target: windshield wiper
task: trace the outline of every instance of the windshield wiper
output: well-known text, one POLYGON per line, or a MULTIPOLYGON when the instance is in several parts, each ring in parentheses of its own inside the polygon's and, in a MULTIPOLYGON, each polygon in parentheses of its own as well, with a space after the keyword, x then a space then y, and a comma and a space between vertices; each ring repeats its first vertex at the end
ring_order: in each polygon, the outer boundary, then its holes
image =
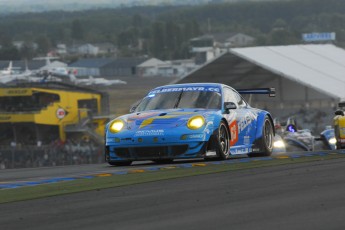
POLYGON ((174 108, 177 108, 179 103, 180 103, 182 97, 183 91, 184 90, 182 90, 178 97, 178 98, 174 106, 174 108))

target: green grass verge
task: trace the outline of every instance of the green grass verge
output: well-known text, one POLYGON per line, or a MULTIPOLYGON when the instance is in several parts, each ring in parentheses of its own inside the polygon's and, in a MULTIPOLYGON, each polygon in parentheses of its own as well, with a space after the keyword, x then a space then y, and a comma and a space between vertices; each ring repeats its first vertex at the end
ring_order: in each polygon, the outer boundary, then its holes
POLYGON ((150 171, 142 173, 131 173, 123 175, 116 175, 100 177, 96 177, 91 179, 79 179, 72 181, 47 184, 11 189, 4 189, 0 190, 0 203, 4 203, 34 199, 73 193, 124 186, 163 180, 192 176, 223 172, 228 171, 251 169, 253 168, 275 166, 288 164, 327 160, 341 158, 345 158, 345 154, 331 154, 333 155, 321 156, 303 157, 299 158, 277 159, 266 161, 254 161, 243 163, 221 164, 217 165, 213 164, 208 164, 205 166, 195 166, 191 168, 170 168, 157 171, 150 171))

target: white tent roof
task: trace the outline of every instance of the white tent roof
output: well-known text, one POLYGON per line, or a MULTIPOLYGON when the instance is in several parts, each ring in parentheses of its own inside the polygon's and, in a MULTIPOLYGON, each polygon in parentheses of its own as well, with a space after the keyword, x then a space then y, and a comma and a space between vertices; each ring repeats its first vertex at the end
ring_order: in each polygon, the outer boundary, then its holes
POLYGON ((155 58, 152 58, 144 62, 137 66, 138 67, 146 68, 149 67, 155 67, 162 64, 166 64, 166 62, 160 60, 155 58))
POLYGON ((254 47, 244 48, 234 48, 229 51, 231 53, 276 74, 316 89, 335 98, 345 99, 345 50, 330 44, 299 45, 279 46, 254 47))

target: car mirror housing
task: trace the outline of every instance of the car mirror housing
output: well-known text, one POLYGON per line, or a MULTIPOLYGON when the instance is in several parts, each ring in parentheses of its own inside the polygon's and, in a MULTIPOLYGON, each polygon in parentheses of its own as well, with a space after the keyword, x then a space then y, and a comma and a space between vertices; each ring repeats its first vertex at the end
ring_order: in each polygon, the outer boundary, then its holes
POLYGON ((235 103, 231 102, 224 102, 224 107, 225 111, 234 110, 232 109, 237 109, 237 107, 235 103))

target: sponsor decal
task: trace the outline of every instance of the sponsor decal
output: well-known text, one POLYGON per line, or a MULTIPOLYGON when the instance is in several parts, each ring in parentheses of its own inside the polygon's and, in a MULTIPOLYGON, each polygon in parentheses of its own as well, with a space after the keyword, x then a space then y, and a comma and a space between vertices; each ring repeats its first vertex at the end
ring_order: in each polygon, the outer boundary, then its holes
POLYGON ((207 151, 206 154, 206 156, 217 156, 217 153, 214 151, 207 151))
POLYGON ((158 130, 141 130, 136 132, 134 136, 163 136, 164 134, 164 130, 160 129, 158 130))
POLYGON ((16 89, 9 89, 5 91, 5 94, 8 95, 25 96, 27 96, 32 94, 31 90, 27 89, 22 89, 18 88, 16 89))
MULTIPOLYGON (((161 116, 154 116, 150 118, 143 120, 139 128, 143 128, 151 124, 156 120, 161 120, 172 119, 180 117, 184 118, 181 116, 183 115, 194 114, 191 112, 176 112, 174 113, 170 113, 169 115, 161 116)), ((155 115, 159 114, 157 113, 153 114, 155 115)), ((186 119, 188 118, 187 116, 186 119)), ((174 121, 175 122, 178 120, 174 121)))
POLYGON ((204 130, 204 133, 209 134, 211 133, 210 127, 214 126, 213 125, 213 121, 209 121, 209 123, 208 121, 204 130))
POLYGON ((249 145, 250 143, 250 136, 244 136, 244 143, 245 145, 249 145))
POLYGON ((197 139, 205 137, 204 136, 204 134, 191 134, 187 136, 191 139, 197 139))
POLYGON ((252 148, 242 148, 238 149, 235 149, 233 152, 233 154, 245 154, 251 152, 252 152, 252 148))
POLYGON ((67 114, 67 112, 62 108, 58 108, 56 112, 56 115, 58 119, 63 119, 67 114))
POLYGON ((3 121, 12 119, 11 118, 11 116, 0 116, 0 120, 3 121))
POLYGON ((236 120, 234 121, 231 123, 230 123, 229 127, 231 139, 230 142, 230 146, 232 146, 236 144, 238 140, 238 126, 236 120))
POLYGON ((240 120, 238 124, 239 132, 241 132, 251 124, 253 120, 254 121, 257 120, 257 115, 258 117, 257 113, 252 112, 248 112, 248 114, 247 112, 241 120, 240 120))
POLYGON ((193 91, 205 91, 216 92, 220 92, 220 88, 216 87, 170 87, 168 88, 163 88, 151 91, 149 94, 150 95, 152 95, 158 93, 175 92, 179 92, 184 91, 182 92, 193 91))

